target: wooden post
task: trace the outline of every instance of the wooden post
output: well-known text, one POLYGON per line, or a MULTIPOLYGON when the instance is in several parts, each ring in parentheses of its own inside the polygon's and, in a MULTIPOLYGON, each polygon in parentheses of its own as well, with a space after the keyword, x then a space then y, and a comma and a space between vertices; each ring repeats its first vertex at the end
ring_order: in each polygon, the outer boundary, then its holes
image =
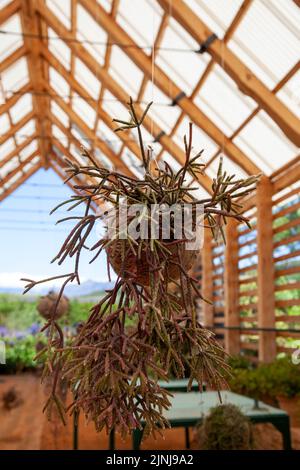
MULTIPOLYGON (((239 287, 238 264, 238 229, 237 231, 238 223, 233 219, 229 219, 227 223, 226 230, 225 260, 224 281, 225 311, 225 327, 239 327, 240 323, 239 310, 239 287)), ((228 353, 234 355, 239 354, 240 350, 240 331, 237 329, 225 329, 225 348, 228 353)))
MULTIPOLYGON (((274 276, 273 247, 272 207, 272 184, 267 176, 262 176, 257 187, 257 243, 258 265, 258 277, 257 281, 258 287, 258 327, 263 328, 275 328, 275 299, 274 276)), ((276 332, 267 332, 260 332, 259 337, 259 360, 263 362, 270 362, 276 357, 276 332)))
MULTIPOLYGON (((202 293, 203 297, 211 301, 213 300, 213 281, 212 277, 213 269, 212 236, 210 229, 204 229, 204 239, 202 251, 202 293)), ((204 326, 209 328, 214 326, 214 312, 213 305, 203 301, 203 310, 204 326)))

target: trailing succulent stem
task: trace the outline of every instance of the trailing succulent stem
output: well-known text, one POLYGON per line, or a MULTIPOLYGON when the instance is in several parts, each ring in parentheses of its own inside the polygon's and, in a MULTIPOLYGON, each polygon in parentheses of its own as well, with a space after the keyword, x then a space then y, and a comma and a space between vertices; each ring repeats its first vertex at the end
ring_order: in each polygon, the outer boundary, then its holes
MULTIPOLYGON (((83 217, 67 217, 59 221, 74 220, 74 225, 54 260, 61 264, 69 257, 74 258, 74 271, 61 277, 64 281, 57 298, 57 304, 43 329, 47 331, 49 336, 44 374, 53 376, 52 392, 46 404, 48 412, 55 404, 63 418, 66 411, 57 394, 57 384, 62 379, 67 380, 75 398, 68 411, 74 412, 81 409, 89 419, 94 420, 97 430, 118 428, 124 435, 143 423, 148 434, 169 425, 162 413, 170 405, 168 392, 159 386, 158 379, 167 380, 171 373, 177 377, 189 377, 189 384, 195 379, 201 388, 204 381, 219 390, 223 382, 227 369, 224 353, 211 332, 199 324, 193 300, 194 295, 201 296, 198 281, 189 273, 191 262, 197 256, 196 252, 188 253, 185 248, 186 237, 176 238, 174 221, 168 238, 142 238, 122 237, 123 227, 117 223, 115 237, 102 237, 89 249, 87 243, 97 221, 103 218, 103 213, 94 211, 95 206, 106 205, 109 217, 113 212, 118 215, 125 199, 129 207, 138 203, 149 209, 152 204, 179 205, 191 204, 193 216, 200 204, 203 208, 202 224, 217 236, 229 217, 248 224, 237 201, 255 188, 257 177, 238 179, 223 172, 221 159, 217 175, 213 180, 211 197, 199 200, 192 193, 198 188, 205 166, 200 160, 202 152, 192 155, 192 124, 184 141, 186 159, 183 167, 175 172, 166 161, 155 167, 152 148, 145 148, 142 133, 142 124, 151 103, 140 118, 131 99, 129 105, 130 121, 115 120, 120 126, 115 132, 137 130, 144 178, 140 179, 103 168, 85 148, 82 153, 87 162, 84 167, 67 160, 67 181, 72 180, 77 195, 57 206, 69 205, 68 211, 84 204, 83 217), (91 263, 97 259, 102 250, 107 252, 108 266, 112 265, 118 275, 115 285, 94 307, 76 335, 68 345, 64 344, 63 332, 56 320, 55 311, 66 285, 71 282, 80 283, 79 267, 81 254, 86 248, 94 252, 91 263), (187 175, 192 175, 195 187, 186 183, 187 175), (132 319, 130 328, 127 319, 132 319)), ((146 209, 136 217, 139 225, 148 226, 153 220, 146 209)), ((26 280, 25 293, 42 281, 26 280)))

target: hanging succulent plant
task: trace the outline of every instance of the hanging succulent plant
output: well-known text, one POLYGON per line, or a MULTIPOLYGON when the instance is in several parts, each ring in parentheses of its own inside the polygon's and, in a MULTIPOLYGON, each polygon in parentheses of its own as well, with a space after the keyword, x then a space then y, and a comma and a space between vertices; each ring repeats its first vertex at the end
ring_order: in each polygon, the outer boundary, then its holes
MULTIPOLYGON (((116 132, 131 129, 137 129, 144 177, 139 179, 101 168, 86 149, 83 154, 89 163, 83 167, 67 160, 69 179, 85 176, 94 182, 73 187, 80 194, 59 205, 70 204, 69 210, 86 203, 83 217, 68 217, 77 221, 54 260, 61 264, 68 257, 75 257, 74 272, 60 277, 65 279, 57 300, 57 306, 67 283, 74 281, 80 282, 79 271, 80 257, 98 220, 103 218, 103 214, 91 213, 92 204, 106 204, 108 208, 108 222, 114 220, 115 231, 111 237, 109 226, 106 235, 89 249, 96 252, 91 262, 95 261, 102 250, 106 250, 108 262, 118 275, 115 285, 92 309, 86 321, 68 346, 64 345, 63 334, 53 314, 44 328, 50 331, 44 375, 53 375, 53 389, 45 408, 50 412, 55 403, 63 417, 65 412, 56 392, 57 382, 66 378, 75 398, 70 408, 71 412, 82 409, 87 417, 95 422, 97 430, 117 428, 124 434, 144 424, 146 434, 169 425, 163 415, 163 410, 169 408, 168 392, 159 386, 158 379, 168 379, 169 370, 178 377, 184 377, 188 372, 191 384, 195 379, 201 388, 204 380, 217 389, 221 386, 227 368, 223 350, 210 331, 204 329, 198 321, 192 293, 201 296, 198 281, 188 273, 199 251, 199 247, 188 249, 186 243, 194 240, 196 231, 186 230, 178 236, 176 215, 171 214, 168 234, 164 236, 161 216, 154 219, 150 206, 179 207, 179 216, 183 217, 187 206, 193 229, 197 223, 194 218, 202 207, 201 225, 217 235, 228 217, 248 223, 235 199, 250 193, 255 188, 257 177, 238 179, 223 172, 221 160, 217 176, 213 181, 211 197, 200 200, 193 195, 194 188, 187 184, 188 173, 198 182, 206 166, 200 162, 201 152, 192 157, 192 124, 188 136, 184 138, 186 160, 184 164, 176 173, 167 163, 155 165, 151 147, 145 148, 142 135, 142 123, 151 103, 141 117, 137 116, 133 102, 128 103, 130 118, 128 122, 116 120, 120 125, 116 132), (127 231, 125 236, 120 216, 126 202, 127 228, 135 226, 135 237, 127 231), (147 231, 153 222, 157 237, 144 237, 142 232, 147 231), (138 203, 142 209, 132 216, 132 209, 138 203), (128 317, 134 319, 130 328, 125 328, 128 317)), ((40 282, 27 279, 26 292, 40 282)))

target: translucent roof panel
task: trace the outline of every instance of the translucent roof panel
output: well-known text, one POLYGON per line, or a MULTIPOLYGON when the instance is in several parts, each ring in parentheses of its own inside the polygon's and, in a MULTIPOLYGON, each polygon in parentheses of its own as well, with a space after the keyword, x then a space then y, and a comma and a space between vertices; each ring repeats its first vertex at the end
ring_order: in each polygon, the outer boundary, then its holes
POLYGON ((27 61, 25 57, 23 57, 17 61, 11 66, 3 71, 1 74, 1 79, 4 91, 7 95, 8 98, 12 92, 18 91, 21 87, 27 83, 29 79, 27 61))
POLYGON ((86 89, 89 95, 94 99, 98 99, 100 92, 100 82, 98 79, 90 70, 80 59, 76 58, 75 61, 75 77, 78 82, 86 89))
MULTIPOLYGON (((117 100, 115 96, 113 95, 106 89, 103 96, 103 100, 101 104, 101 105, 103 109, 112 119, 115 118, 127 121, 129 118, 129 114, 127 109, 125 105, 117 100)), ((117 125, 116 123, 116 127, 117 129, 117 125)))
POLYGON ((234 141, 266 174, 270 174, 281 166, 289 161, 299 153, 299 149, 292 144, 269 116, 264 111, 260 111, 240 133, 234 140, 234 141))
POLYGON ((98 123, 97 130, 97 136, 111 147, 116 154, 120 151, 122 145, 122 141, 119 138, 117 133, 115 133, 109 128, 106 125, 103 121, 99 121, 98 123))
MULTIPOLYGON (((124 0, 120 2, 116 19, 120 25, 131 37, 141 47, 152 45, 157 34, 161 20, 161 7, 154 1, 128 0, 124 0), (134 20, 135 18, 139 18, 138 24, 134 20)), ((150 52, 149 48, 146 52, 150 52)))
POLYGON ((241 93, 238 89, 235 83, 223 70, 220 66, 215 65, 213 70, 209 75, 194 101, 213 122, 228 136, 232 134, 252 112, 256 108, 257 104, 250 98, 241 93))
POLYGON ((1 134, 4 134, 8 131, 10 127, 10 123, 9 118, 7 113, 5 113, 0 116, 0 124, 1 134))
POLYGON ((73 109, 84 122, 92 129, 93 129, 95 123, 96 113, 94 109, 87 102, 81 99, 74 99, 72 105, 73 109))
POLYGON ((35 124, 35 120, 33 119, 32 119, 26 123, 15 135, 16 141, 18 145, 22 144, 26 139, 34 134, 36 130, 35 124))
POLYGON ((135 64, 125 53, 121 48, 117 46, 112 46, 111 60, 110 73, 113 78, 121 85, 126 93, 134 99, 136 99, 142 82, 143 76, 142 72, 135 64))
POLYGON ((55 125, 52 125, 52 133, 55 138, 62 143, 63 146, 68 147, 69 143, 69 139, 68 138, 65 134, 65 133, 61 131, 62 130, 55 125))
MULTIPOLYGON (((193 125, 193 150, 195 154, 203 149, 204 149, 203 156, 203 162, 207 162, 216 152, 218 149, 218 147, 214 141, 204 132, 197 126, 193 125)), ((190 121, 186 116, 177 130, 174 138, 177 144, 183 149, 184 147, 184 135, 188 135, 189 129, 189 125, 190 121)))
POLYGON ((81 41, 83 41, 83 45, 92 56, 96 59, 99 64, 103 65, 104 61, 106 46, 107 38, 107 34, 97 23, 97 17, 93 18, 79 3, 77 6, 77 38, 81 41))
POLYGON ((206 170, 206 174, 212 178, 216 177, 217 175, 219 165, 221 156, 223 159, 223 164, 222 166, 224 171, 225 171, 230 175, 236 175, 236 177, 246 177, 247 175, 242 169, 222 153, 209 165, 209 166, 206 170))
MULTIPOLYGON (((204 71, 209 60, 208 55, 200 55, 193 52, 199 49, 199 45, 175 20, 170 19, 169 24, 165 32, 159 49, 156 55, 156 64, 164 70, 167 75, 171 77, 173 82, 183 90, 187 94, 191 94, 199 79, 204 71)), ((170 84, 170 96, 174 97, 174 93, 170 84)), ((155 68, 154 70, 154 82, 155 80, 155 68)))
POLYGON ((57 103, 52 100, 51 99, 51 104, 50 108, 55 117, 57 117, 62 124, 67 128, 69 127, 69 120, 68 116, 61 108, 57 103))
POLYGON ((189 7, 192 9, 195 14, 201 18, 201 19, 219 38, 223 37, 227 29, 230 25, 235 16, 239 10, 244 0, 226 0, 226 9, 224 6, 224 0, 188 0, 187 2, 189 7))
MULTIPOLYGON (((18 36, 18 33, 21 33, 21 25, 20 18, 18 14, 16 14, 9 18, 10 19, 1 25, 1 30, 11 32, 17 33, 16 35, 2 34, 1 33, 0 50, 0 61, 2 61, 10 55, 17 49, 23 45, 22 36, 18 36)), ((0 6, 1 8, 1 3, 0 6)))
POLYGON ((21 96, 14 106, 13 105, 10 109, 10 113, 12 120, 13 124, 14 124, 21 120, 21 119, 32 111, 32 97, 30 94, 26 94, 22 96, 21 96))
POLYGON ((70 70, 71 54, 70 48, 68 46, 64 41, 60 39, 54 31, 50 28, 48 28, 48 34, 49 40, 48 47, 50 51, 64 66, 67 70, 70 70))
POLYGON ((71 0, 46 0, 46 4, 47 6, 59 19, 69 30, 71 25, 70 23, 71 7, 71 0))
POLYGON ((13 138, 10 138, 0 145, 0 161, 3 159, 11 152, 15 149, 15 144, 13 138))
POLYGON ((67 102, 70 94, 70 87, 68 83, 61 75, 58 71, 52 67, 49 67, 49 79, 51 87, 53 88, 55 92, 59 95, 67 102))
POLYGON ((292 6, 292 2, 287 2, 283 0, 274 1, 266 0, 255 0, 251 5, 247 13, 244 17, 228 45, 238 57, 270 88, 274 87, 299 59, 299 48, 300 30, 296 28, 294 23, 297 17, 297 24, 300 25, 300 10, 296 5, 292 6), (282 13, 287 3, 289 6, 289 12, 282 13))
MULTIPOLYGON (((152 82, 148 82, 144 92, 143 101, 148 103, 153 101, 153 104, 149 110, 148 115, 155 120, 156 123, 161 127, 164 132, 169 133, 173 127, 180 113, 180 108, 176 107, 170 107, 171 99, 159 90, 152 82)), ((145 107, 145 105, 142 106, 145 107)))
POLYGON ((300 70, 298 70, 288 82, 277 92, 277 96, 288 108, 292 110, 295 115, 300 119, 300 70))
POLYGON ((38 147, 37 145, 37 141, 36 140, 32 142, 22 150, 19 154, 21 161, 23 161, 27 159, 29 157, 36 151, 38 147))

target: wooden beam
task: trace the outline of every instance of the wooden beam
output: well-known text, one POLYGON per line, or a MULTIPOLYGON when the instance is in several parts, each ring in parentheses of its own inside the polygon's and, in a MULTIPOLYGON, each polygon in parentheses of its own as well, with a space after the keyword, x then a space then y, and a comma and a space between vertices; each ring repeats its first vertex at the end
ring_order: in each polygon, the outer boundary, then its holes
MULTIPOLYGON (((224 314, 225 324, 228 327, 239 326, 240 322, 239 313, 239 285, 238 262, 238 253, 239 249, 238 244, 238 229, 237 231, 238 223, 233 219, 229 219, 226 226, 225 264, 224 267, 224 286, 225 308, 224 314)), ((225 330, 225 348, 228 354, 237 355, 240 351, 240 334, 239 330, 229 330, 225 330)))
POLYGON ((33 134, 33 135, 27 138, 23 143, 18 146, 4 158, 3 157, 0 161, 0 168, 4 166, 7 163, 13 158, 15 157, 36 138, 36 134, 33 134))
POLYGON ((15 133, 19 130, 28 122, 35 117, 33 110, 26 115, 12 127, 9 130, 9 131, 2 135, 0 135, 0 145, 2 145, 5 141, 14 136, 15 133))
POLYGON ((23 44, 5 59, 4 60, 0 62, 0 74, 12 65, 22 57, 26 55, 27 54, 27 50, 25 46, 23 44))
POLYGON ((20 8, 21 4, 20 0, 14 0, 0 10, 0 25, 1 25, 9 19, 10 17, 16 13, 17 13, 20 8))
POLYGON ((295 160, 295 163, 291 162, 290 161, 290 166, 288 170, 284 172, 278 177, 272 178, 273 184, 273 188, 274 194, 300 180, 300 163, 299 156, 297 156, 295 160))
POLYGON ((0 202, 2 201, 11 194, 17 189, 37 171, 41 168, 41 165, 40 160, 36 165, 32 166, 29 170, 22 174, 23 175, 6 190, 1 194, 0 195, 0 202))
MULTIPOLYGON (((229 157, 249 174, 256 173, 260 171, 258 167, 231 141, 228 138, 187 96, 183 96, 177 103, 180 108, 188 115, 193 123, 198 126, 212 139, 220 146, 225 149, 223 150, 229 157)), ((113 21, 102 7, 98 3, 87 0, 79 0, 84 7, 97 21, 114 39, 118 43, 125 44, 133 47, 127 47, 123 50, 137 66, 151 79, 153 70, 151 57, 147 56, 143 50, 136 47, 135 43, 132 39, 117 23, 113 21)), ((155 68, 155 84, 166 96, 170 96, 170 89, 172 92, 171 99, 175 100, 182 94, 182 90, 177 86, 163 70, 156 65, 155 68)), ((169 11, 168 7, 165 11, 169 11)))
POLYGON ((37 151, 35 151, 26 159, 10 172, 3 178, 2 177, 1 183, 2 187, 4 185, 14 176, 20 171, 29 163, 30 163, 32 159, 38 155, 40 153, 37 151))
MULTIPOLYGON (((257 273, 258 299, 257 307, 258 309, 258 327, 263 328, 275 328, 275 304, 274 273, 273 246, 273 229, 272 206, 272 195, 273 191, 272 184, 267 176, 262 176, 258 184, 257 189, 257 243, 258 265, 257 273)), ((259 360, 262 362, 271 362, 276 357, 276 339, 275 332, 259 332, 259 360)))
MULTIPOLYGON (((208 47, 207 51, 212 57, 226 72, 236 83, 241 91, 255 100, 269 115, 277 124, 286 135, 296 146, 300 147, 300 121, 283 102, 278 99, 255 75, 221 40, 215 39, 208 47)), ((183 27, 199 44, 203 44, 213 33, 204 23, 183 0, 177 0, 173 4, 171 10, 171 14, 183 27)), ((165 11, 169 11, 170 7, 169 0, 158 0, 158 2, 165 11)))
MULTIPOLYGON (((123 102, 128 101, 128 96, 121 86, 110 76, 106 70, 102 67, 98 63, 81 44, 67 40, 69 38, 71 39, 70 33, 51 11, 45 5, 38 0, 36 2, 36 7, 44 19, 55 32, 66 39, 66 43, 78 58, 80 58, 90 70, 117 99, 123 102)), ((143 124, 148 131, 153 133, 156 136, 161 135, 159 142, 170 155, 174 157, 176 161, 182 165, 185 161, 185 156, 183 151, 169 136, 164 134, 161 129, 151 117, 146 117, 143 124)), ((202 177, 200 183, 205 189, 207 191, 211 193, 211 180, 207 175, 202 177)), ((135 106, 139 115, 143 115, 143 109, 139 106, 135 106)))
MULTIPOLYGON (((204 298, 212 302, 213 300, 213 281, 212 276, 213 268, 212 235, 210 229, 204 228, 204 243, 201 251, 202 255, 202 294, 204 298)), ((213 305, 203 301, 202 305, 203 309, 204 326, 210 328, 214 328, 214 309, 213 305)))
POLYGON ((20 13, 25 45, 28 49, 29 53, 27 57, 28 67, 30 80, 33 91, 36 93, 33 97, 33 108, 36 115, 36 126, 39 137, 38 141, 42 162, 46 169, 48 166, 47 160, 51 144, 50 140, 44 139, 42 137, 49 134, 51 130, 45 128, 47 120, 44 118, 49 110, 49 100, 42 94, 43 88, 42 84, 44 79, 43 74, 43 66, 40 53, 42 45, 42 36, 40 20, 38 14, 34 8, 34 0, 22 0, 20 13), (34 38, 27 36, 31 34, 35 36, 34 38))
POLYGON ((21 97, 23 94, 27 93, 30 89, 31 88, 30 83, 26 83, 18 92, 18 93, 13 94, 6 102, 1 105, 0 106, 0 116, 5 113, 9 111, 12 106, 14 106, 21 97))
POLYGON ((134 176, 132 173, 122 160, 118 160, 115 154, 111 149, 104 141, 100 140, 88 126, 67 103, 54 92, 48 83, 44 82, 44 87, 54 100, 69 117, 71 121, 77 125, 87 137, 93 142, 94 141, 96 146, 110 159, 117 169, 121 170, 125 174, 129 176, 134 176))

